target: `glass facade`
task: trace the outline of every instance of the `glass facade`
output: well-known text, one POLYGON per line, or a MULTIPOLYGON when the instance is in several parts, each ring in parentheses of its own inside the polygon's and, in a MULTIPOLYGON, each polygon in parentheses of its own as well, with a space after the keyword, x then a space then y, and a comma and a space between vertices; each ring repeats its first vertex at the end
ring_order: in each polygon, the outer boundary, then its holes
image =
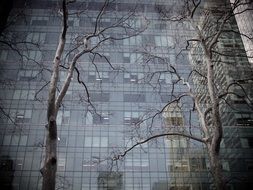
MULTIPOLYGON (((162 6, 179 8, 184 1, 169 0, 165 1, 146 0, 137 2, 118 0, 110 3, 98 23, 100 30, 114 24, 120 19, 125 19, 123 25, 135 29, 127 34, 144 29, 140 34, 128 38, 122 29, 113 28, 103 34, 108 37, 121 38, 121 40, 107 40, 91 53, 85 54, 78 60, 77 67, 80 73, 80 80, 85 83, 90 95, 78 81, 76 72, 57 116, 58 134, 57 189, 88 190, 205 190, 213 189, 209 162, 204 145, 196 141, 179 136, 165 135, 140 144, 123 156, 125 150, 150 137, 171 132, 190 132, 196 135, 201 135, 197 113, 192 110, 192 100, 186 97, 176 104, 165 105, 170 100, 187 91, 187 87, 178 80, 177 74, 186 78, 191 72, 192 63, 202 62, 202 53, 196 45, 191 51, 178 54, 185 46, 188 39, 194 36, 194 29, 186 22, 168 22, 161 19, 157 9, 162 6), (90 97, 92 105, 86 101, 90 97)), ((15 24, 7 29, 8 38, 16 42, 25 41, 30 43, 17 45, 20 51, 16 51, 5 45, 0 45, 0 71, 1 75, 0 86, 0 145, 0 182, 5 189, 22 190, 32 190, 41 189, 42 179, 40 172, 44 158, 44 148, 48 88, 54 55, 56 50, 61 23, 61 18, 58 14, 59 4, 56 0, 29 1, 26 7, 16 1, 10 17, 18 15, 15 24)), ((221 110, 224 128, 224 138, 221 145, 222 168, 231 190, 253 187, 253 158, 252 154, 253 142, 253 115, 245 100, 234 97, 231 101, 236 109, 221 106, 221 110)), ((78 0, 69 6, 69 18, 65 52, 60 70, 59 89, 67 75, 67 67, 75 52, 75 46, 81 36, 91 33, 96 25, 97 16, 104 2, 100 0, 90 1, 78 0)), ((235 67, 223 66, 217 67, 217 80, 224 82, 240 79, 241 76, 252 76, 251 68, 246 58, 240 57, 231 59, 229 56, 222 61, 231 63, 235 67)), ((243 48, 240 35, 225 36, 219 45, 220 49, 232 48, 236 49, 243 48)), ((197 76, 193 77, 195 90, 202 94, 205 85, 197 76)), ((253 95, 252 80, 243 84, 249 92, 250 99, 253 95)), ((100 41, 100 37, 95 37, 86 44, 92 47, 100 41)), ((238 29, 234 21, 230 26, 238 29)))

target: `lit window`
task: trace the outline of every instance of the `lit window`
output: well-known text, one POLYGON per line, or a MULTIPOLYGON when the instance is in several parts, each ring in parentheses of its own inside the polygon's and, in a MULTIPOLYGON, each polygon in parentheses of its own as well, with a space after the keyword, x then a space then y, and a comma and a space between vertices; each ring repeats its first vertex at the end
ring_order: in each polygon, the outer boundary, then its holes
POLYGON ((182 137, 167 136, 166 143, 167 141, 168 147, 175 148, 187 148, 187 142, 186 138, 182 137))
POLYGON ((167 127, 174 126, 183 126, 184 124, 184 122, 181 109, 178 104, 179 103, 173 103, 169 105, 168 105, 164 112, 163 113, 163 117, 165 118, 165 122, 167 127))
POLYGON ((189 171, 189 161, 186 159, 182 159, 180 160, 175 160, 175 161, 173 160, 169 161, 168 166, 169 166, 169 170, 175 172, 182 172, 189 171))

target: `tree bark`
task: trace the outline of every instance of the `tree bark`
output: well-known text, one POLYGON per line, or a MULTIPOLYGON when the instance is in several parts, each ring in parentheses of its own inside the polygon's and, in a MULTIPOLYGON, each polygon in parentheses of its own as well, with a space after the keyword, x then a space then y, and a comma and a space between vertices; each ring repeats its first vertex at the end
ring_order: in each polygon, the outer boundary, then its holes
POLYGON ((210 50, 206 49, 206 45, 202 43, 202 45, 204 50, 205 58, 207 66, 207 83, 208 93, 210 97, 212 109, 211 113, 212 117, 212 126, 211 126, 213 131, 211 140, 208 145, 208 150, 210 161, 211 170, 214 181, 214 184, 217 190, 224 190, 226 189, 223 175, 221 162, 219 157, 220 149, 220 144, 223 136, 223 132, 221 119, 219 111, 219 104, 217 92, 215 91, 214 72, 214 66, 211 59, 211 55, 210 50))
POLYGON ((210 168, 213 178, 214 182, 213 183, 217 190, 226 190, 226 187, 224 179, 222 172, 222 165, 219 157, 219 153, 215 151, 214 150, 213 152, 214 148, 210 146, 208 149, 208 151, 210 162, 210 168))
POLYGON ((57 150, 57 129, 56 122, 54 117, 51 117, 47 129, 48 129, 48 133, 46 137, 46 155, 45 159, 44 166, 41 171, 43 176, 42 189, 43 190, 55 190, 56 179, 57 161, 57 156, 56 158, 57 150))
POLYGON ((56 120, 59 107, 60 103, 56 105, 56 92, 59 74, 59 68, 61 60, 65 45, 67 28, 67 14, 66 1, 64 0, 62 2, 62 8, 63 20, 62 31, 60 34, 58 46, 55 55, 53 63, 53 72, 50 81, 50 85, 48 99, 47 115, 47 119, 48 123, 46 127, 47 131, 46 139, 46 143, 45 158, 43 167, 41 171, 43 178, 42 186, 42 190, 55 190, 56 182, 57 160, 57 127, 56 120))

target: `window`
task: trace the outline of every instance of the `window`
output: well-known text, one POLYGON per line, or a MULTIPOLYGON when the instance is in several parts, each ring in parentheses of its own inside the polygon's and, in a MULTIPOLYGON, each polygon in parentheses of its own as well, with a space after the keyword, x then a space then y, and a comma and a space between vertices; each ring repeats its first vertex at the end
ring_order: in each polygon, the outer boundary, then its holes
POLYGON ((89 82, 99 81, 103 81, 104 82, 109 81, 109 73, 107 72, 89 72, 88 78, 89 82))
POLYGON ((141 63, 143 62, 143 58, 142 54, 138 53, 123 53, 123 63, 141 63))
POLYGON ((124 112, 124 124, 135 124, 139 122, 140 121, 139 114, 141 113, 137 112, 124 112))
POLYGON ((104 112, 106 111, 103 112, 99 114, 94 114, 93 117, 93 124, 108 124, 109 122, 109 112, 104 112))
POLYGON ((244 137, 246 138, 242 138, 240 139, 242 148, 253 148, 253 137, 244 137))
POLYGON ((15 170, 22 170, 23 166, 23 158, 17 158, 15 161, 15 170))
POLYGON ((123 53, 123 63, 130 63, 130 53, 123 53))
POLYGON ((156 46, 171 47, 175 46, 174 45, 174 41, 172 37, 168 36, 155 36, 155 42, 156 46))
POLYGON ((252 126, 253 124, 253 119, 249 117, 245 118, 237 118, 236 120, 237 124, 235 125, 240 126, 252 126))
POLYGON ((26 146, 28 137, 27 135, 21 135, 20 138, 19 142, 19 146, 26 146))
POLYGON ((127 158, 125 161, 125 166, 128 167, 148 167, 149 165, 149 160, 147 159, 135 159, 127 158))
MULTIPOLYGON (((110 18, 100 18, 102 19, 98 20, 97 24, 101 27, 106 27, 110 26, 111 20, 110 18)), ((95 25, 97 20, 95 19, 97 18, 92 18, 92 22, 94 26, 95 25)))
POLYGON ((7 145, 6 146, 10 145, 11 139, 12 136, 10 135, 4 135, 3 141, 3 145, 7 145))
POLYGON ((16 112, 12 113, 17 115, 15 117, 15 122, 18 123, 28 123, 32 117, 32 110, 19 110, 15 113, 16 112))
MULTIPOLYGON (((13 160, 8 156, 1 156, 0 163, 1 173, 1 182, 3 182, 2 180, 8 178, 9 177, 7 172, 11 172, 12 170, 14 173, 13 166, 13 160), (4 178, 5 176, 6 178, 4 178)), ((11 180, 13 179, 11 178, 10 178, 11 180)))
POLYGON ((68 71, 66 70, 64 71, 60 71, 59 74, 59 80, 61 81, 65 81, 66 78, 68 74, 68 71))
POLYGON ((123 39, 123 45, 127 46, 131 46, 129 45, 133 46, 136 45, 134 46, 141 45, 142 41, 142 37, 138 35, 137 36, 133 36, 125 39, 123 39))
POLYGON ((58 165, 57 170, 60 171, 65 171, 66 159, 64 158, 59 158, 57 164, 58 162, 58 165))
POLYGON ((85 143, 84 141, 85 147, 108 147, 108 137, 98 137, 92 136, 94 137, 85 137, 85 143))
POLYGON ((132 28, 140 28, 141 26, 141 20, 138 18, 133 18, 135 19, 130 19, 126 20, 128 21, 128 26, 130 26, 132 28))
POLYGON ((36 32, 32 33, 29 33, 26 38, 26 39, 28 42, 39 43, 44 43, 46 38, 46 33, 41 33, 36 32))
MULTIPOLYGON (((99 24, 100 27, 107 27, 111 25, 111 19, 109 18, 101 18, 98 24, 99 24)), ((96 20, 96 19, 93 19, 93 23, 95 26, 96 20)))
MULTIPOLYGON (((122 173, 118 172, 114 172, 100 171, 97 179, 98 179, 97 183, 98 183, 98 189, 100 190, 104 189, 109 190, 123 189, 122 188, 123 183, 122 178, 122 173)), ((88 186, 86 186, 87 190, 90 189, 94 189, 92 188, 88 188, 88 186)), ((96 189, 97 189, 97 188, 93 188, 96 189)))
POLYGON ((26 146, 28 137, 27 135, 5 135, 4 138, 3 145, 7 145, 7 146, 9 145, 16 146, 20 145, 18 146, 26 146))
POLYGON ((87 112, 86 115, 86 125, 92 125, 93 123, 93 115, 89 112, 87 112))
POLYGON ((16 100, 20 100, 18 99, 24 100, 28 99, 29 100, 33 100, 35 95, 35 90, 15 90, 14 92, 13 99, 16 100))
POLYGON ((178 185, 180 186, 172 186, 168 189, 171 190, 191 190, 191 187, 189 186, 182 186, 178 185))
MULTIPOLYGON (((59 35, 60 34, 54 33, 48 33, 50 32, 46 33, 46 38, 45 36, 46 39, 45 40, 47 44, 53 44, 57 43, 59 35)), ((47 57, 48 60, 53 59, 51 58, 55 55, 53 53, 51 56, 50 53, 52 53, 51 51, 49 54, 50 56, 47 57)))
POLYGON ((145 94, 124 94, 124 102, 145 102, 146 100, 145 94))
POLYGON ((124 73, 124 82, 139 83, 141 83, 142 82, 144 78, 144 74, 142 73, 124 73))
POLYGON ((0 53, 0 60, 5 61, 3 60, 7 60, 8 52, 7 50, 1 50, 0 53))
POLYGON ((161 73, 159 78, 159 82, 162 83, 172 84, 171 83, 171 75, 167 73, 161 73))
POLYGON ((246 162, 247 171, 253 171, 253 160, 247 159, 246 162))
POLYGON ((31 25, 46 26, 49 19, 48 17, 32 17, 31 21, 31 25))
POLYGON ((65 136, 61 136, 59 137, 58 138, 58 145, 64 147, 67 145, 67 137, 65 136))
POLYGON ((164 119, 165 117, 165 122, 167 127, 172 126, 183 126, 184 124, 184 122, 182 114, 181 107, 179 107, 178 103, 173 103, 169 105, 168 105, 163 114, 164 119))
POLYGON ((96 102, 108 102, 110 98, 110 94, 108 93, 95 93, 91 92, 90 95, 91 101, 96 102))
POLYGON ((31 61, 40 62, 42 59, 42 55, 41 51, 37 50, 28 50, 30 51, 25 51, 23 52, 24 56, 23 57, 24 61, 31 61))
MULTIPOLYGON (((126 139, 125 140, 125 146, 129 148, 130 147, 131 147, 139 142, 141 142, 145 140, 146 139, 142 138, 134 137, 136 138, 126 139)), ((145 143, 144 143, 136 147, 138 147, 147 148, 148 146, 148 142, 147 142, 145 143)))
POLYGON ((77 27, 79 26, 79 19, 77 18, 71 18, 71 16, 68 20, 68 26, 72 26, 77 27))
POLYGON ((199 158, 190 158, 190 170, 193 171, 201 171, 205 169, 206 169, 206 165, 205 158, 201 157, 199 158))
POLYGON ((68 124, 69 124, 70 116, 70 111, 64 110, 66 111, 59 111, 57 116, 56 123, 57 121, 57 125, 68 124))
POLYGON ((225 171, 230 171, 229 162, 227 161, 222 161, 222 170, 225 171))
POLYGON ((167 136, 166 142, 167 140, 168 147, 175 148, 187 148, 187 142, 186 138, 182 137, 179 137, 167 136))
POLYGON ((31 81, 36 79, 38 74, 38 71, 34 70, 20 70, 18 74, 18 80, 23 81, 31 81))
POLYGON ((182 172, 189 171, 189 161, 185 159, 180 159, 182 160, 175 160, 174 162, 172 161, 169 162, 169 170, 175 172, 182 172))

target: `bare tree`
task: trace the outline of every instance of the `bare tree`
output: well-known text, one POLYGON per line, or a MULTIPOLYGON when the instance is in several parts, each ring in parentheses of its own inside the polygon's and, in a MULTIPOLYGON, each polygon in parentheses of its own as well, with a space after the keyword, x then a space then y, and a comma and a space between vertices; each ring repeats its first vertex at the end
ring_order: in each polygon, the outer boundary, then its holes
MULTIPOLYGON (((189 51, 189 54, 200 54, 202 58, 199 61, 192 55, 190 60, 192 69, 188 77, 183 77, 172 63, 168 63, 168 69, 154 73, 145 78, 150 80, 156 75, 160 77, 161 73, 169 73, 174 75, 176 79, 172 84, 171 99, 163 108, 150 115, 143 116, 135 125, 138 129, 142 122, 150 121, 151 128, 156 118, 167 112, 169 108, 179 104, 185 98, 190 97, 193 104, 192 111, 196 111, 199 118, 201 135, 197 135, 191 133, 191 126, 184 125, 189 128, 183 131, 175 131, 171 124, 171 131, 153 135, 151 134, 145 139, 138 142, 129 148, 125 149, 122 153, 115 156, 114 159, 117 160, 125 156, 130 151, 136 147, 158 137, 171 136, 179 136, 203 143, 206 147, 210 163, 210 169, 214 182, 214 186, 219 190, 226 189, 226 185, 227 181, 223 175, 220 151, 221 142, 223 137, 223 126, 221 114, 225 106, 235 109, 231 100, 234 97, 244 99, 250 110, 252 110, 251 104, 252 100, 249 96, 247 88, 243 83, 251 83, 253 78, 249 75, 242 76, 240 79, 232 78, 225 81, 220 79, 224 73, 220 73, 221 69, 228 69, 228 67, 236 67, 236 63, 229 65, 225 58, 230 56, 234 59, 237 57, 246 57, 246 55, 236 48, 227 50, 218 46, 223 43, 223 39, 229 34, 237 34, 237 37, 243 36, 251 40, 250 36, 248 36, 228 27, 229 23, 233 22, 233 17, 237 14, 247 11, 249 9, 233 12, 240 6, 252 3, 253 2, 236 1, 233 3, 224 5, 221 7, 210 8, 210 6, 201 6, 201 0, 188 0, 184 2, 184 6, 179 8, 179 12, 175 11, 175 7, 169 7, 169 8, 157 6, 161 19, 169 23, 178 22, 189 23, 194 32, 194 37, 191 39, 187 39, 187 45, 184 51, 189 51), (174 94, 174 87, 179 84, 186 86, 186 92, 181 94, 174 94), (199 87, 201 81, 205 86, 199 87), (173 15, 173 9, 177 14, 173 15), (234 89, 239 89, 240 93, 234 89)), ((148 60, 159 57, 145 49, 142 53, 148 54, 148 60)), ((248 63, 247 68, 253 70, 248 63)), ((167 61, 163 58, 158 58, 165 62, 167 61)))
POLYGON ((98 56, 102 58, 114 69, 109 60, 104 55, 97 52, 98 49, 107 41, 112 41, 121 40, 135 36, 145 30, 146 24, 141 28, 135 29, 128 21, 136 15, 133 9, 124 15, 115 19, 109 26, 102 26, 101 21, 107 10, 111 2, 112 1, 106 0, 104 3, 96 17, 94 29, 89 33, 80 35, 75 38, 76 43, 73 49, 69 50, 67 54, 73 53, 74 55, 70 62, 69 60, 68 66, 63 65, 63 57, 65 48, 68 25, 68 15, 80 15, 83 11, 73 13, 68 11, 68 5, 76 1, 72 1, 62 0, 61 7, 59 12, 62 16, 62 30, 60 34, 58 46, 54 57, 52 73, 50 82, 47 111, 47 123, 46 128, 47 132, 45 148, 45 158, 43 167, 41 171, 43 177, 42 190, 54 190, 56 181, 57 157, 57 125, 56 120, 58 112, 72 80, 75 71, 77 74, 77 80, 85 89, 87 96, 87 102, 95 109, 90 100, 90 96, 86 85, 80 78, 80 73, 77 64, 80 57, 86 54, 92 55, 94 63, 95 56, 98 56), (57 91, 59 80, 59 71, 60 67, 68 70, 68 73, 57 95, 57 91), (118 30, 119 30, 123 33, 122 36, 114 36, 112 32, 118 30), (90 42, 94 39, 98 40, 94 45, 90 42))

